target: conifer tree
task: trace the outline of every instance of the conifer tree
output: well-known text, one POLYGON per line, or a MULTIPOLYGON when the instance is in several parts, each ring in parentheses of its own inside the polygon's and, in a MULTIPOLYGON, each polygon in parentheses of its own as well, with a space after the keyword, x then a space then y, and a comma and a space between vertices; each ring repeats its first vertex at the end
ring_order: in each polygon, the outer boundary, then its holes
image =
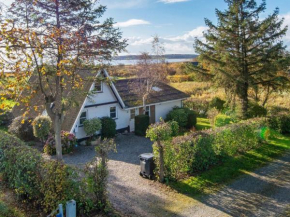
POLYGON ((199 55, 200 66, 193 69, 204 74, 212 76, 214 81, 225 89, 238 97, 240 108, 240 115, 243 119, 247 117, 247 113, 249 101, 249 96, 248 94, 249 88, 261 86, 275 86, 288 81, 287 77, 282 76, 277 72, 286 70, 288 58, 286 54, 286 48, 283 44, 282 37, 286 34, 287 28, 282 26, 283 20, 278 18, 279 10, 277 9, 270 15, 262 20, 260 14, 265 11, 266 7, 265 0, 259 5, 253 0, 224 0, 228 5, 228 9, 224 11, 216 10, 216 15, 218 19, 217 25, 213 24, 210 20, 204 19, 208 29, 204 34, 205 42, 196 38, 194 48, 199 55))

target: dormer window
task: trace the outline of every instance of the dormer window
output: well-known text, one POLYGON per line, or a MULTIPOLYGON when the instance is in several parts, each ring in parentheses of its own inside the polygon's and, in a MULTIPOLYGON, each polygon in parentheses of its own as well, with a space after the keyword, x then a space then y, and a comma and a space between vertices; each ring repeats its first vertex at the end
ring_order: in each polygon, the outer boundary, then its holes
POLYGON ((103 90, 103 82, 101 81, 96 81, 95 84, 95 91, 98 92, 102 92, 103 90))

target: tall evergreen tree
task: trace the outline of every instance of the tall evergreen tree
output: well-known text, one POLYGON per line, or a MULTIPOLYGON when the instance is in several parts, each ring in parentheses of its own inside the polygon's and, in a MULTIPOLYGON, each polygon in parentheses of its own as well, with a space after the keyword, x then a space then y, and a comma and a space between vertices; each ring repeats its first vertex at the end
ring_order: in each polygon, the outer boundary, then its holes
POLYGON ((282 38, 286 33, 287 27, 282 28, 283 20, 278 17, 279 10, 277 9, 270 15, 264 19, 261 19, 260 14, 265 11, 266 7, 265 0, 259 5, 253 0, 224 0, 228 5, 228 9, 224 11, 216 10, 216 15, 218 19, 218 24, 214 25, 210 20, 205 19, 205 23, 209 28, 204 34, 205 42, 196 38, 194 47, 199 56, 200 65, 208 67, 199 67, 194 70, 207 75, 211 75, 218 84, 238 97, 240 108, 242 118, 246 118, 248 109, 249 99, 248 92, 250 87, 264 86, 278 84, 285 81, 285 77, 281 78, 278 72, 286 69, 286 47, 283 45, 282 38))
MULTIPOLYGON (((0 37, 1 41, 5 43, 6 52, 6 59, 12 60, 2 64, 14 71, 16 78, 24 74, 35 77, 34 84, 43 96, 47 113, 51 118, 54 124, 54 128, 58 161, 62 159, 61 136, 61 128, 65 113, 72 105, 72 98, 81 92, 83 83, 80 73, 80 69, 89 64, 95 64, 96 61, 109 60, 115 54, 126 48, 126 40, 122 40, 122 36, 121 32, 113 27, 113 18, 105 19, 102 23, 100 20, 106 10, 105 6, 100 5, 98 0, 16 0, 9 9, 7 19, 2 25, 0 37), (63 94, 65 91, 71 93, 69 98, 63 94), (47 70, 49 65, 52 70, 47 70)), ((21 88, 31 92, 31 97, 35 89, 31 90, 29 83, 27 86, 21 88)), ((30 99, 25 99, 26 104, 30 99)), ((9 86, 17 86, 17 83, 9 86)))

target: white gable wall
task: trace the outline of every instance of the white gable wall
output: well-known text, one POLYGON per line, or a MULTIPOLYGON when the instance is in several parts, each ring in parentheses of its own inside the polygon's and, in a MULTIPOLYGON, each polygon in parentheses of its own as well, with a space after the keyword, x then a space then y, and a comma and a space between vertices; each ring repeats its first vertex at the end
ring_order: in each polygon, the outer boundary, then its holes
MULTIPOLYGON (((127 128, 129 126, 130 116, 130 112, 122 109, 117 100, 109 85, 104 82, 103 83, 103 88, 102 92, 97 93, 90 97, 86 99, 84 107, 80 113, 80 114, 85 111, 86 111, 87 115, 87 119, 97 118, 108 117, 110 116, 110 107, 116 107, 117 113, 117 118, 115 119, 117 127, 117 131, 119 129, 127 128), (109 103, 111 104, 103 105, 99 105, 97 104, 102 104, 105 103, 109 103), (92 105, 96 105, 96 106, 85 108, 86 106, 90 106, 92 105)), ((86 133, 84 132, 84 128, 81 126, 79 126, 79 116, 77 122, 74 132, 74 133, 78 139, 81 139, 87 137, 86 133)))
POLYGON ((104 82, 102 83, 103 91, 98 93, 94 94, 94 96, 90 96, 87 101, 86 106, 88 105, 97 104, 105 103, 110 102, 117 101, 117 100, 112 91, 110 87, 104 82))

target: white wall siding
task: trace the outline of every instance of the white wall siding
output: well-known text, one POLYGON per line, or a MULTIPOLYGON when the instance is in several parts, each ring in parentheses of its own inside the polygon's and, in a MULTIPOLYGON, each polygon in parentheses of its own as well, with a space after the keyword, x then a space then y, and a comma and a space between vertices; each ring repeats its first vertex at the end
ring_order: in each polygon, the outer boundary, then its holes
MULTIPOLYGON (((100 118, 105 117, 109 117, 110 115, 110 107, 116 107, 117 111, 117 118, 115 119, 116 123, 116 129, 122 129, 128 127, 130 119, 130 115, 129 111, 123 110, 118 103, 114 103, 114 104, 105 105, 87 108, 86 108, 82 110, 87 112, 87 119, 100 118)), ((78 129, 76 133, 75 134, 78 139, 84 138, 86 137, 86 133, 84 131, 83 127, 78 127, 78 129)))
POLYGON ((117 100, 112 91, 110 87, 104 82, 103 83, 103 91, 99 93, 97 93, 93 96, 90 96, 90 97, 87 101, 86 105, 89 105, 98 104, 110 102, 117 101, 117 100))
POLYGON ((175 107, 178 106, 176 107, 181 107, 182 105, 182 100, 178 100, 178 101, 167 102, 159 104, 156 104, 156 122, 159 122, 160 118, 161 116, 163 120, 164 119, 165 119, 167 114, 175 107))

